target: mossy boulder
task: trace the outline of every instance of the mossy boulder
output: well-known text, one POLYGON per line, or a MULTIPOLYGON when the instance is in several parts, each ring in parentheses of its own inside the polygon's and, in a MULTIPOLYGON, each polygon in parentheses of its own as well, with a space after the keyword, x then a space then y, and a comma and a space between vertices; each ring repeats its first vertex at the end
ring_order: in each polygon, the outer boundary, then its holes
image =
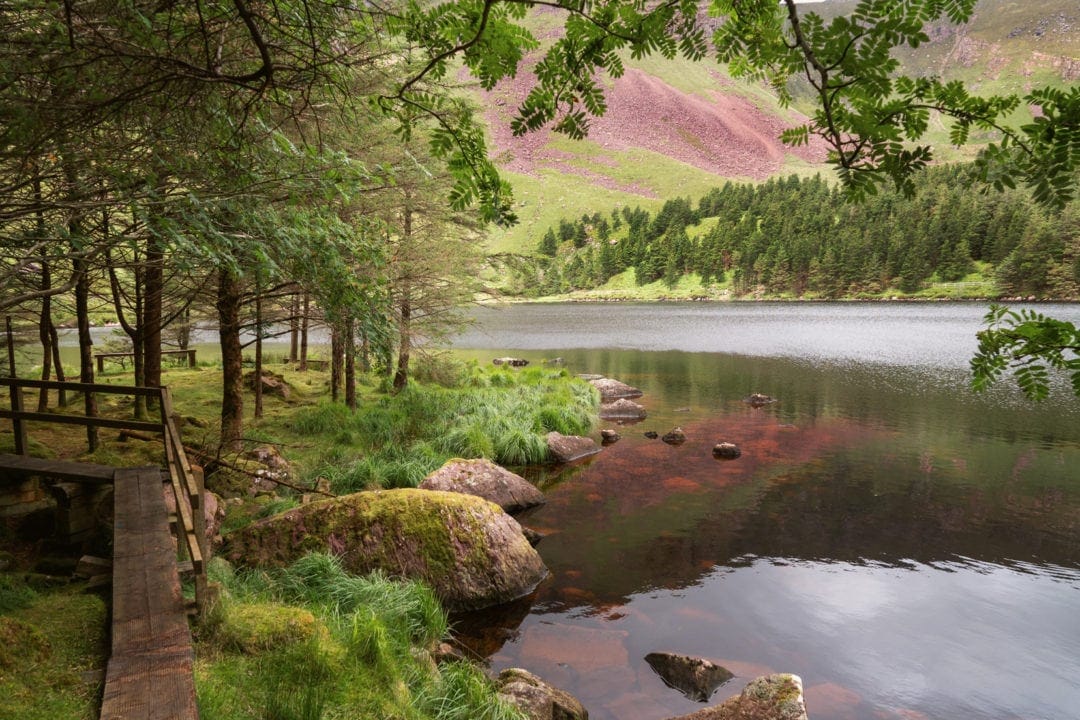
POLYGON ((478 497, 457 493, 412 489, 397 490, 363 492, 309 504, 257 522, 226 536, 224 556, 234 563, 258 566, 283 566, 311 552, 329 552, 339 556, 345 569, 358 575, 379 569, 389 574, 428 582, 448 610, 479 609, 527 595, 547 575, 547 568, 522 532, 520 525, 497 505, 478 497))
POLYGON ((798 675, 784 674, 775 674, 757 678, 749 683, 738 696, 730 698, 718 705, 670 720, 808 720, 803 694, 802 682, 798 675))
POLYGON ((253 654, 286 646, 309 640, 318 636, 327 636, 328 632, 309 610, 268 602, 253 602, 249 603, 229 602, 222 605, 215 629, 215 638, 222 647, 247 654, 253 654))

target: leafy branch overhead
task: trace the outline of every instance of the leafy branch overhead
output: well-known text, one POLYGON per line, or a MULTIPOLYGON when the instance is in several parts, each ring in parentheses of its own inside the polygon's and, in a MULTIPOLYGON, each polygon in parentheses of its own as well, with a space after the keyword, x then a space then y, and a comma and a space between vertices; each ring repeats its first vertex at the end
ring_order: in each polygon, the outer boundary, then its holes
POLYGON ((410 40, 427 48, 429 63, 400 89, 399 99, 409 98, 420 77, 444 78, 452 58, 459 56, 485 89, 516 73, 525 54, 539 46, 535 37, 520 23, 527 7, 540 6, 566 12, 563 35, 549 45, 535 65, 536 84, 519 107, 511 125, 517 135, 548 126, 575 139, 587 135, 590 118, 607 110, 600 75, 617 78, 624 72, 620 51, 637 58, 653 53, 702 60, 710 51, 738 77, 767 81, 783 100, 790 100, 789 80, 803 78, 814 90, 816 107, 808 123, 782 134, 788 144, 805 144, 813 134, 824 139, 831 149, 831 159, 850 194, 856 198, 875 193, 882 182, 891 181, 904 192, 911 192, 911 175, 933 160, 933 148, 921 143, 935 115, 951 119, 950 141, 958 145, 968 142, 972 130, 994 132, 998 139, 981 151, 976 166, 981 180, 997 188, 1029 185, 1039 203, 1059 208, 1073 196, 1080 153, 1080 89, 1036 89, 1026 95, 976 97, 961 83, 934 78, 898 76, 899 64, 892 52, 901 45, 914 48, 929 40, 926 24, 940 20, 963 24, 971 17, 977 0, 862 0, 850 14, 829 20, 789 0, 712 0, 705 18, 697 2, 678 0, 649 4, 627 0, 523 2, 516 0, 463 0, 434 7, 413 2, 401 19, 410 40), (1022 105, 1038 107, 1036 120, 1016 129, 1004 119, 1022 105))
POLYGON ((974 389, 982 391, 998 380, 1007 370, 1011 372, 1017 384, 1027 397, 1034 400, 1043 400, 1048 397, 1051 385, 1051 371, 1064 371, 1068 376, 1075 394, 1080 396, 1080 329, 1071 323, 1054 319, 1037 312, 1025 309, 1018 311, 994 305, 985 318, 988 328, 978 333, 978 350, 971 362, 974 389))

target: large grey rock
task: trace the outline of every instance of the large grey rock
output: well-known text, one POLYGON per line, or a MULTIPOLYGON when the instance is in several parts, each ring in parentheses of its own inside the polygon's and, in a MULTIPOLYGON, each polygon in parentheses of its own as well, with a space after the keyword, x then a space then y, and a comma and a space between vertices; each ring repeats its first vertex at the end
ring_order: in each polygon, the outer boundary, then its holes
POLYGON ((603 377, 592 379, 588 380, 600 393, 603 402, 611 402, 618 399, 625 398, 635 398, 640 397, 644 394, 640 389, 633 387, 614 379, 603 377))
POLYGON ((598 453, 601 449, 592 438, 577 436, 568 436, 552 431, 547 434, 546 439, 549 451, 556 460, 564 463, 569 462, 598 453))
POLYGON ((637 403, 627 399, 623 398, 610 403, 601 404, 599 411, 599 417, 604 419, 619 420, 643 420, 646 416, 646 412, 644 407, 637 403))
POLYGON ((568 693, 552 686, 526 670, 518 668, 510 668, 501 672, 497 679, 498 695, 521 710, 529 720, 588 720, 588 712, 578 700, 568 693))
POLYGON ((690 714, 677 717, 669 720, 808 720, 803 694, 801 677, 789 674, 776 674, 757 678, 749 683, 740 694, 712 707, 706 708, 690 714))
POLYGON ((645 660, 667 685, 682 692, 687 698, 700 702, 706 702, 718 687, 735 677, 729 670, 706 659, 667 652, 654 652, 645 656, 645 660))
POLYGON ((520 524, 493 503, 471 495, 414 489, 400 489, 359 493, 311 503, 259 521, 226 535, 224 556, 233 563, 251 566, 283 566, 311 552, 330 552, 340 557, 344 569, 360 575, 379 569, 390 575, 422 580, 430 584, 449 611, 476 609, 503 603, 528 594, 548 574, 545 565, 522 532, 520 524))
POLYGON ((466 460, 462 459, 451 459, 424 479, 418 487, 425 490, 436 490, 461 493, 478 496, 495 503, 508 513, 515 513, 545 503, 544 495, 537 488, 520 476, 485 459, 466 460))

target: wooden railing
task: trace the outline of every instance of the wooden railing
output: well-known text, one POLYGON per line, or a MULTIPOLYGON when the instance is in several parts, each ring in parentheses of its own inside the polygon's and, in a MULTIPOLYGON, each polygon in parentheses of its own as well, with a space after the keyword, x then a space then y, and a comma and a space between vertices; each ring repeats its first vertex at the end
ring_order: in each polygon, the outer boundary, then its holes
POLYGON ((195 605, 200 613, 208 601, 205 563, 208 558, 204 513, 205 491, 201 469, 192 467, 186 455, 177 426, 169 389, 37 380, 0 377, 0 387, 8 387, 10 396, 10 410, 0 409, 0 418, 10 419, 13 423, 15 454, 26 455, 28 447, 27 422, 38 422, 86 426, 90 449, 96 448, 96 429, 103 428, 160 433, 164 446, 164 464, 176 502, 176 518, 169 518, 179 542, 180 555, 190 561, 195 581, 195 605), (62 390, 86 395, 103 394, 125 395, 156 400, 160 413, 159 422, 126 418, 29 411, 24 409, 23 390, 35 390, 62 390))

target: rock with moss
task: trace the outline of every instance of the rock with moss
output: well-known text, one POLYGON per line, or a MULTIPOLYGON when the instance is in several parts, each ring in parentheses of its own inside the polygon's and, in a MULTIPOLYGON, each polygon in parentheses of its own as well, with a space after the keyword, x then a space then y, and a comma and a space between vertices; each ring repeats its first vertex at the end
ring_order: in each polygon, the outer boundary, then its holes
POLYGON ((547 574, 547 568, 522 532, 521 526, 498 506, 479 497, 457 493, 412 489, 402 489, 359 493, 311 503, 265 519, 228 534, 223 555, 234 563, 258 566, 283 566, 311 552, 329 552, 340 557, 344 569, 360 575, 376 570, 429 583, 448 610, 479 609, 528 595, 547 574))
POLYGON ((534 486, 520 476, 485 459, 451 459, 424 479, 419 485, 419 489, 455 492, 478 496, 495 503, 508 513, 515 513, 545 503, 544 495, 534 486))
POLYGON ((309 640, 318 636, 328 636, 328 631, 317 620, 311 612, 305 609, 271 602, 229 602, 221 605, 214 620, 214 636, 218 643, 226 649, 251 654, 274 649, 309 640))
POLYGON ((588 720, 588 713, 582 704, 570 694, 547 683, 537 676, 523 669, 517 668, 510 668, 501 672, 497 680, 498 692, 499 696, 522 711, 528 720, 588 720))
POLYGON ((749 683, 738 696, 730 698, 718 705, 670 720, 808 720, 803 694, 802 682, 798 675, 784 674, 775 674, 757 678, 749 683))

